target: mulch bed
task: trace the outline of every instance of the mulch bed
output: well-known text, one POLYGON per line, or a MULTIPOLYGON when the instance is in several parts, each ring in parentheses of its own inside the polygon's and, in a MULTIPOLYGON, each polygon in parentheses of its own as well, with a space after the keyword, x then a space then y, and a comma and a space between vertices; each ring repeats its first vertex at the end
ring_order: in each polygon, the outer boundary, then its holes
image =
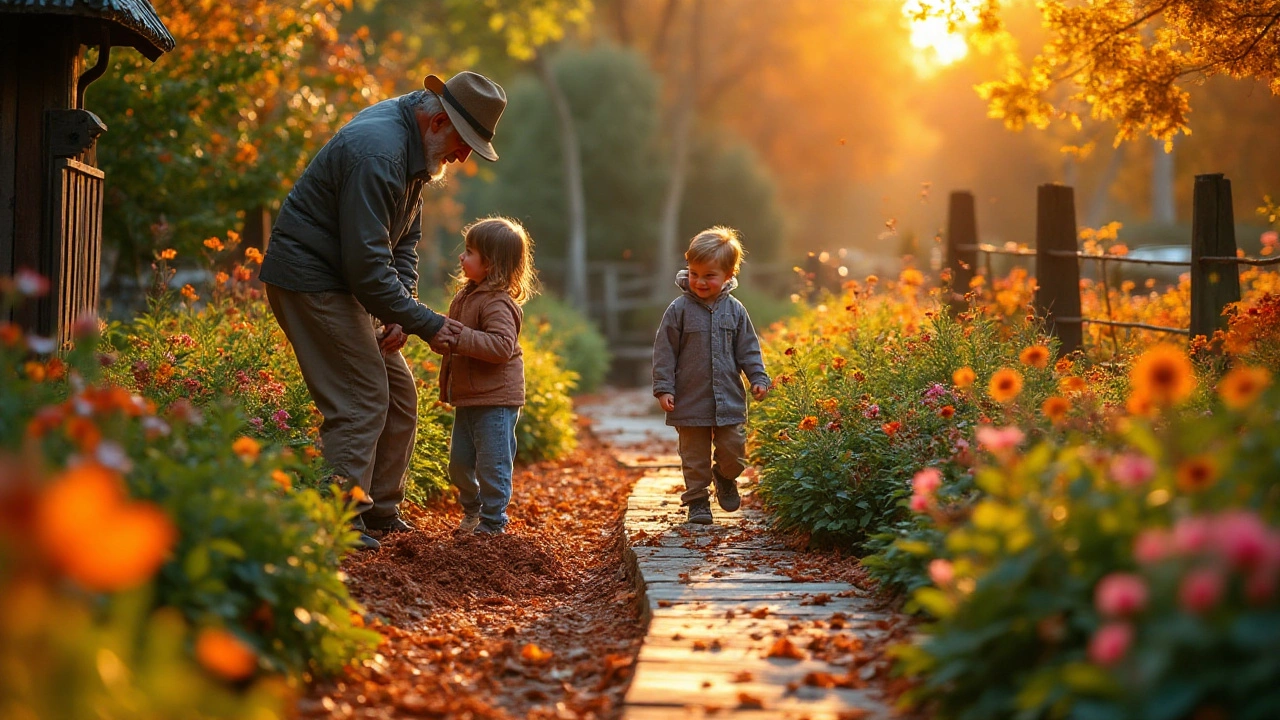
POLYGON ((300 717, 363 718, 411 717, 488 718, 616 718, 643 635, 634 590, 623 559, 622 519, 630 489, 642 471, 619 468, 606 446, 593 438, 584 425, 579 450, 566 459, 518 467, 507 535, 494 537, 454 535, 462 511, 449 499, 406 512, 421 532, 384 538, 381 551, 352 556, 344 566, 353 595, 366 608, 369 624, 386 638, 376 657, 348 670, 344 677, 312 685, 296 706, 300 717))

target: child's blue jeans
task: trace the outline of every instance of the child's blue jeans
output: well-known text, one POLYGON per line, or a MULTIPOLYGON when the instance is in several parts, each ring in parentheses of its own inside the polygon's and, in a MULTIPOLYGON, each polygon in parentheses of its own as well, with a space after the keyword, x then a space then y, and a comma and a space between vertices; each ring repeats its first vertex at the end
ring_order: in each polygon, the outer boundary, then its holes
POLYGON ((449 474, 451 483, 459 489, 459 501, 467 515, 480 514, 483 523, 491 529, 502 529, 507 523, 506 509, 512 495, 512 476, 516 447, 515 430, 521 407, 489 406, 456 407, 450 450, 449 474))

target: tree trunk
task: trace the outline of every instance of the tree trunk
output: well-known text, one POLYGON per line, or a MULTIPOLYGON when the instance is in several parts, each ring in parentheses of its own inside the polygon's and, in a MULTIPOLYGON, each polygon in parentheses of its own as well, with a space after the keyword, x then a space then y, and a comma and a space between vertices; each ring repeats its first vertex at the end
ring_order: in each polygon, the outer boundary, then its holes
POLYGON ((673 277, 677 268, 680 212, 689 170, 689 157, 691 148, 700 65, 699 43, 697 39, 701 37, 703 10, 703 0, 694 0, 690 27, 689 66, 673 108, 671 128, 671 148, 670 177, 659 223, 659 243, 656 269, 658 281, 654 285, 654 297, 666 296, 665 283, 673 277))
POLYGON ((565 298, 572 306, 584 310, 588 308, 587 293, 587 250, 585 196, 579 141, 567 98, 555 78, 544 48, 536 54, 534 64, 539 76, 547 89, 556 116, 564 166, 565 189, 568 202, 569 228, 566 263, 565 298))
POLYGON ((1091 228, 1098 228, 1104 223, 1108 209, 1111 189, 1122 165, 1128 143, 1123 143, 1114 149, 1091 196, 1085 218, 1085 226, 1091 228))
POLYGON ((1177 224, 1175 196, 1175 167, 1173 149, 1165 153, 1163 140, 1153 140, 1153 154, 1151 184, 1151 218, 1153 222, 1168 225, 1177 224))

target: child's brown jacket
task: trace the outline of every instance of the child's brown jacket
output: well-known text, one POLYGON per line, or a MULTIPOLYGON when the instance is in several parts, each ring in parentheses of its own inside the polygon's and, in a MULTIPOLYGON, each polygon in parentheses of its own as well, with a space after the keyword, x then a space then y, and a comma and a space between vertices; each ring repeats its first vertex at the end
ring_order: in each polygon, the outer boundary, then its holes
POLYGON ((525 398, 524 373, 522 351, 518 339, 524 313, 506 291, 487 283, 478 286, 470 283, 455 295, 448 309, 448 316, 462 323, 465 327, 453 349, 443 356, 440 378, 440 399, 455 406, 523 406, 525 398))

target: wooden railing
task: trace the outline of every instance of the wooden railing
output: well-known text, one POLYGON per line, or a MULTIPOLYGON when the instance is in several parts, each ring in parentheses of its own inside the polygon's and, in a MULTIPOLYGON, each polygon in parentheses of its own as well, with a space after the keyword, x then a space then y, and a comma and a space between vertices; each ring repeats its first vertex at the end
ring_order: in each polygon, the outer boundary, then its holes
POLYGON ((1053 184, 1038 187, 1036 239, 1035 249, 1006 249, 978 243, 973 194, 963 191, 951 193, 946 238, 954 307, 964 306, 963 292, 970 287, 980 254, 988 260, 993 255, 1034 257, 1033 273, 1037 282, 1034 305, 1049 329, 1061 342, 1060 353, 1070 353, 1082 347, 1084 323, 1145 330, 1188 336, 1209 336, 1227 323, 1222 310, 1229 304, 1241 300, 1238 265, 1264 266, 1280 263, 1280 258, 1238 258, 1229 181, 1222 174, 1196 176, 1190 262, 1151 260, 1118 255, 1083 253, 1078 248, 1072 187, 1053 184), (1080 261, 1098 261, 1103 285, 1103 298, 1110 316, 1107 263, 1185 267, 1190 270, 1191 290, 1190 328, 1180 328, 1081 316, 1080 261), (1220 272, 1220 266, 1231 266, 1233 272, 1220 272))

